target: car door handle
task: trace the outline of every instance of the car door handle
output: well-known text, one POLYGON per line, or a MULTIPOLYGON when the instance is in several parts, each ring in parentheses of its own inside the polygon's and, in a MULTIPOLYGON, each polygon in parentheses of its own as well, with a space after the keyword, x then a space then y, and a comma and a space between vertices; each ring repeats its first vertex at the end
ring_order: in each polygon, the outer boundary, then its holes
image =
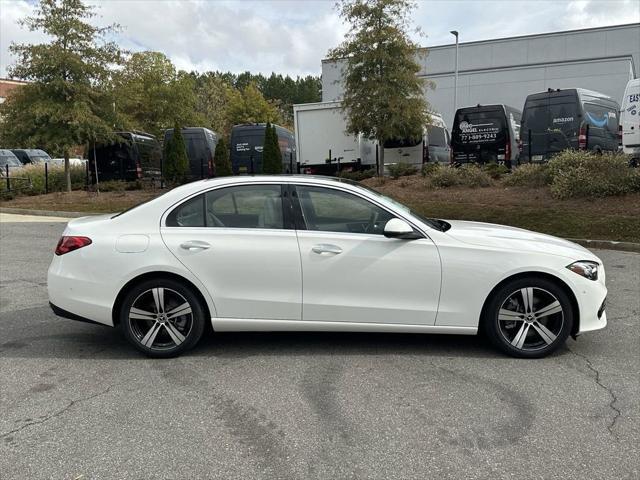
POLYGON ((212 246, 208 243, 203 241, 191 240, 180 244, 180 248, 191 251, 192 250, 205 250, 210 248, 212 246))
POLYGON ((312 247, 312 252, 319 254, 338 254, 342 253, 342 249, 338 246, 330 244, 319 244, 312 247))

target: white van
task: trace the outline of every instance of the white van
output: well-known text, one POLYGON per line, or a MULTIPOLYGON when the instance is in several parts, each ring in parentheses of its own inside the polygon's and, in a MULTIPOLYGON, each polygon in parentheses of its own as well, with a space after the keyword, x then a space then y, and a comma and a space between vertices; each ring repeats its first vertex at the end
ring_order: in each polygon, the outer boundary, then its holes
POLYGON ((436 113, 430 112, 430 124, 423 128, 423 138, 411 139, 412 138, 388 140, 384 145, 385 150, 384 154, 385 168, 389 165, 400 163, 406 163, 421 168, 423 164, 428 162, 435 163, 450 163, 450 135, 445 123, 441 115, 436 113))
POLYGON ((633 164, 637 165, 640 161, 640 79, 633 79, 628 82, 621 104, 621 120, 622 140, 623 150, 625 154, 631 155, 633 164))

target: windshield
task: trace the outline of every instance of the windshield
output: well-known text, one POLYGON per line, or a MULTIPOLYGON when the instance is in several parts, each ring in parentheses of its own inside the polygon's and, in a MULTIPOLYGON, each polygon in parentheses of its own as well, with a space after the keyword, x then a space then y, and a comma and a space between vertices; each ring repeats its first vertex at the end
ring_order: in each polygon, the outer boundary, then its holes
POLYGON ((428 126, 427 128, 429 145, 434 146, 447 147, 447 141, 444 128, 436 126, 428 126))
POLYGON ((362 188, 373 194, 384 201, 384 202, 392 204, 397 209, 417 218, 421 221, 433 228, 440 231, 447 231, 451 226, 448 222, 438 219, 426 217, 412 210, 405 205, 389 197, 384 195, 372 188, 349 179, 339 179, 339 181, 362 188))

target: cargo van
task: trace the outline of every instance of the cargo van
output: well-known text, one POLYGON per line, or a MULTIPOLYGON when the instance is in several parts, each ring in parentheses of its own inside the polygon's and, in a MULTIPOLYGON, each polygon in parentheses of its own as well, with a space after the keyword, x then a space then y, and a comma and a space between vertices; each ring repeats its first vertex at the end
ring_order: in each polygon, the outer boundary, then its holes
POLYGON ((621 106, 621 121, 622 145, 624 153, 631 156, 631 163, 637 167, 640 162, 640 79, 633 79, 627 84, 621 106))
POLYGON ((510 167, 517 163, 521 112, 513 107, 501 104, 480 105, 458 109, 455 114, 451 141, 452 163, 459 165, 469 163, 498 163, 510 167))
POLYGON ((522 162, 543 162, 548 160, 554 155, 566 149, 601 151, 616 151, 618 147, 618 127, 619 107, 617 102, 610 97, 598 92, 578 88, 574 89, 555 90, 529 95, 526 99, 522 117, 521 132, 521 149, 520 158, 522 162))
POLYGON ((11 150, 21 162, 23 165, 32 164, 37 165, 51 162, 51 158, 48 153, 43 150, 37 149, 13 149, 11 150))
MULTIPOLYGON (((258 174, 263 172, 262 155, 264 143, 266 123, 256 123, 254 124, 243 124, 234 126, 231 131, 230 150, 230 156, 232 167, 233 175, 246 174, 258 174)), ((294 136, 292 132, 278 125, 273 125, 276 129, 283 164, 282 173, 297 173, 297 163, 294 136)))
POLYGON ((420 168, 423 164, 428 162, 443 163, 450 163, 450 136, 445 123, 441 116, 435 113, 430 113, 430 124, 424 127, 422 137, 414 139, 399 139, 389 140, 384 143, 384 158, 385 166, 401 163, 406 163, 420 168))
POLYGON ((97 143, 94 149, 92 145, 86 153, 89 160, 89 168, 93 183, 95 183, 96 162, 99 181, 117 180, 133 181, 145 178, 159 179, 161 174, 161 150, 160 145, 156 138, 152 135, 140 132, 115 132, 118 139, 112 142, 97 143))
MULTIPOLYGON (((203 127, 184 127, 182 132, 189 161, 189 179, 193 180, 207 178, 215 176, 214 154, 218 139, 217 134, 211 130, 203 127)), ((173 138, 174 129, 169 129, 164 132, 163 152, 166 159, 166 152, 169 141, 173 138)))

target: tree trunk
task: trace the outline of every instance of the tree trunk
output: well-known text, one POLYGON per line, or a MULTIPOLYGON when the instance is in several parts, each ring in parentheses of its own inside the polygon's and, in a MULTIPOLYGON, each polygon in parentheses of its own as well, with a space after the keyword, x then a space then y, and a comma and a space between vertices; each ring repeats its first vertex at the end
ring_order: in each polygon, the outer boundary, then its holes
POLYGON ((378 176, 383 178, 384 174, 384 141, 380 139, 378 139, 378 149, 379 153, 378 158, 379 158, 378 167, 378 176))
POLYGON ((70 168, 69 155, 69 151, 65 149, 64 154, 64 166, 65 172, 66 186, 66 190, 67 192, 71 192, 72 188, 71 183, 71 175, 70 168))

